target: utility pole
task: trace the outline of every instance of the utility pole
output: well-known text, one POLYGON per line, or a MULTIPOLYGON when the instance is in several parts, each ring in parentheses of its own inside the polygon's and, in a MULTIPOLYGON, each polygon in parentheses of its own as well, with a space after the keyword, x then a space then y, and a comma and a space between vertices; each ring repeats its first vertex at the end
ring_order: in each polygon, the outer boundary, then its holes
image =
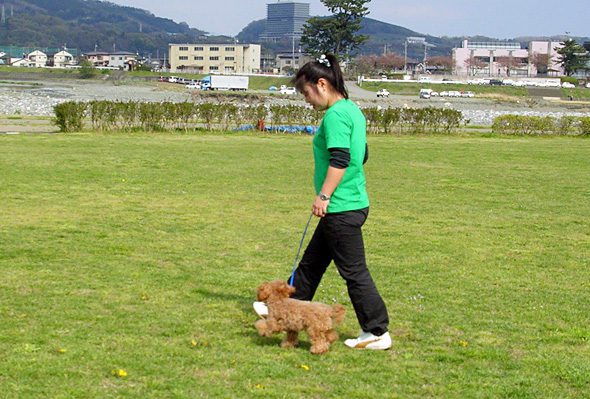
POLYGON ((0 21, 3 25, 6 21, 5 14, 5 7, 6 6, 2 5, 1 12, 1 17, 0 21))

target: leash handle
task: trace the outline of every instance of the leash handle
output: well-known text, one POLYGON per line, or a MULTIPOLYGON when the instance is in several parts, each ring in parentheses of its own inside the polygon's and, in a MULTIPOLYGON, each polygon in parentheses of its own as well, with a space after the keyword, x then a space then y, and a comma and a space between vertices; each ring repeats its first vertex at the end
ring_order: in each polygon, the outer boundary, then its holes
POLYGON ((313 217, 313 213, 312 211, 309 218, 303 234, 300 242, 298 251, 295 259, 289 284, 291 286, 293 286, 294 276, 298 260, 303 243, 309 226, 312 218, 313 217))

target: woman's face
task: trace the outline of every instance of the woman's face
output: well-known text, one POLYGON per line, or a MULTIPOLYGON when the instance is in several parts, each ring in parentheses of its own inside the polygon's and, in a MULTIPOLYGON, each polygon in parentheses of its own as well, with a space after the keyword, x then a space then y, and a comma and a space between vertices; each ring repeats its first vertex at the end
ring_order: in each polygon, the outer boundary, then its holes
POLYGON ((305 83, 302 88, 301 92, 304 96, 306 102, 311 105, 314 109, 319 110, 325 110, 329 105, 327 91, 325 88, 322 88, 320 83, 315 84, 305 83))

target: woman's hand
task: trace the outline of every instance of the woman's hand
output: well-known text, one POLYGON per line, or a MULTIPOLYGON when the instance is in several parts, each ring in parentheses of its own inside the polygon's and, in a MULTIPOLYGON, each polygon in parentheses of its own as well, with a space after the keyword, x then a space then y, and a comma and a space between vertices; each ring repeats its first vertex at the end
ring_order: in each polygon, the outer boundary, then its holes
POLYGON ((326 215, 328 207, 330 200, 322 200, 318 194, 312 206, 312 211, 315 216, 319 217, 323 217, 326 215))

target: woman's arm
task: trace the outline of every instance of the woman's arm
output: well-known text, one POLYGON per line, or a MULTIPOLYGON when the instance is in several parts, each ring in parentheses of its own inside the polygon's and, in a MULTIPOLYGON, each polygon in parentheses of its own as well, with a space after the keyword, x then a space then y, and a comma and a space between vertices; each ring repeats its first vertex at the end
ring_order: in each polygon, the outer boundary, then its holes
MULTIPOLYGON (((340 169, 332 166, 329 166, 327 174, 321 190, 321 194, 325 194, 326 196, 331 197, 333 193, 342 179, 346 170, 345 168, 340 169)), ((319 194, 315 200, 312 207, 312 211, 315 216, 322 217, 326 215, 328 206, 331 200, 322 200, 319 194)))

